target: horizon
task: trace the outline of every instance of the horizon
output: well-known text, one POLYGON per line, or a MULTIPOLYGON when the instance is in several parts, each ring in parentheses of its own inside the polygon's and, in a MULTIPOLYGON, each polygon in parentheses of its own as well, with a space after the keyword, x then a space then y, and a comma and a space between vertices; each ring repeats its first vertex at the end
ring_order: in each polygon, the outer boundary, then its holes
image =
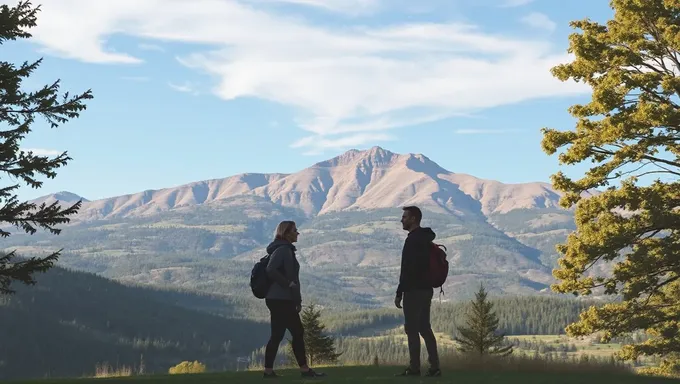
MULTIPOLYGON (((167 186, 156 189, 148 189, 131 192, 120 195, 106 196, 93 199, 78 193, 78 191, 64 190, 52 192, 38 196, 32 199, 38 199, 50 196, 62 194, 72 194, 78 197, 91 202, 116 197, 133 195, 137 193, 152 191, 158 191, 176 188, 197 183, 207 182, 215 180, 221 180, 242 175, 281 174, 287 176, 293 175, 306 169, 316 166, 320 163, 340 157, 350 152, 355 151, 365 153, 375 149, 379 149, 398 156, 413 155, 421 155, 437 164, 437 162, 429 158, 426 154, 418 153, 398 153, 380 146, 374 146, 368 149, 360 150, 355 148, 351 148, 338 155, 328 159, 322 160, 316 163, 290 173, 275 172, 269 173, 244 172, 211 179, 196 180, 181 184, 167 186)), ((550 184, 549 182, 537 181, 520 183, 501 183, 505 185, 535 184, 542 183, 550 184)), ((454 174, 460 174, 475 177, 475 175, 471 175, 461 172, 454 172, 446 170, 454 174)), ((490 180, 488 179, 480 179, 483 180, 490 180)))
POLYGON ((550 75, 550 68, 571 61, 568 49, 569 21, 587 18, 603 22, 612 16, 608 3, 582 1, 562 4, 539 0, 485 0, 475 3, 435 0, 414 6, 404 1, 368 0, 198 0, 191 8, 176 0, 150 0, 143 8, 130 1, 43 0, 32 39, 8 42, 3 46, 10 62, 45 59, 23 88, 31 89, 61 78, 62 92, 79 93, 91 88, 94 96, 81 116, 54 130, 37 121, 21 148, 50 156, 66 151, 74 159, 38 190, 22 186, 18 195, 26 200, 66 190, 94 200, 247 173, 293 173, 354 148, 362 151, 377 145, 396 153, 421 153, 449 171, 510 184, 537 182, 550 183, 549 177, 560 169, 569 175, 581 175, 588 165, 558 166, 557 156, 548 156, 540 149, 540 128, 574 129, 574 120, 567 111, 570 106, 590 100, 590 88, 572 81, 562 82, 550 75))

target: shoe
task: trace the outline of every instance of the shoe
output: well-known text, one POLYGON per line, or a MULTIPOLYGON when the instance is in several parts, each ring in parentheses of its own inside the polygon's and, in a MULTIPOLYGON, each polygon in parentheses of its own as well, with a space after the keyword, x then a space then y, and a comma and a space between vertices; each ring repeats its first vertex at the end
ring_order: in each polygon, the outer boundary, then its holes
POLYGON ((277 374, 273 370, 271 374, 270 372, 269 374, 265 372, 263 374, 263 378, 276 378, 283 377, 277 374))
POLYGON ((421 374, 420 370, 413 370, 409 367, 402 372, 403 373, 395 374, 395 376, 421 376, 421 374))
POLYGON ((305 372, 301 372, 301 377, 305 378, 310 377, 324 377, 327 375, 324 373, 316 372, 310 368, 309 370, 305 372))
POLYGON ((427 377, 440 377, 441 375, 441 371, 440 369, 436 369, 430 368, 425 375, 427 377))

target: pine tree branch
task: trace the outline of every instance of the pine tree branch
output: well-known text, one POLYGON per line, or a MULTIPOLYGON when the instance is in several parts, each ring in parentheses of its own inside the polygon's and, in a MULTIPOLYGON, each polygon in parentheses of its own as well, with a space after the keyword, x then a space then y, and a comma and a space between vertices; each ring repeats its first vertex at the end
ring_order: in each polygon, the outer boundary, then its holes
POLYGON ((57 260, 61 253, 62 249, 48 256, 43 258, 32 258, 17 262, 11 262, 16 257, 15 250, 0 257, 0 295, 13 294, 17 291, 9 288, 14 279, 26 285, 35 285, 36 281, 32 275, 36 272, 44 272, 51 268, 57 260))
POLYGON ((20 1, 17 5, 11 8, 6 5, 0 6, 0 45, 9 40, 15 40, 18 38, 28 38, 32 36, 26 29, 36 26, 37 14, 41 6, 33 8, 30 1, 20 1))

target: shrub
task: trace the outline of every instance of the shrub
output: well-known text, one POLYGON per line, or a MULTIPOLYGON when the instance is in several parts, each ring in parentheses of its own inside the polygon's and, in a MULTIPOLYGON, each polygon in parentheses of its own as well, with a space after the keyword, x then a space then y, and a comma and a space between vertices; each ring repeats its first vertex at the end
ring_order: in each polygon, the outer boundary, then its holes
POLYGON ((170 368, 169 371, 170 374, 181 374, 198 373, 202 373, 206 371, 205 365, 197 361, 191 362, 187 361, 183 361, 175 366, 170 368))

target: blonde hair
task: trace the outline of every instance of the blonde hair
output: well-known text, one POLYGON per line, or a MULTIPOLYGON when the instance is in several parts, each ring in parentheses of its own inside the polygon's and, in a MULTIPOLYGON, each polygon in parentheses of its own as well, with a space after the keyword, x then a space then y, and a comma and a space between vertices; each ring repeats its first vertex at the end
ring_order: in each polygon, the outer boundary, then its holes
POLYGON ((283 221, 278 224, 278 225, 275 232, 275 239, 280 240, 288 240, 287 236, 291 233, 296 224, 294 221, 283 221))

